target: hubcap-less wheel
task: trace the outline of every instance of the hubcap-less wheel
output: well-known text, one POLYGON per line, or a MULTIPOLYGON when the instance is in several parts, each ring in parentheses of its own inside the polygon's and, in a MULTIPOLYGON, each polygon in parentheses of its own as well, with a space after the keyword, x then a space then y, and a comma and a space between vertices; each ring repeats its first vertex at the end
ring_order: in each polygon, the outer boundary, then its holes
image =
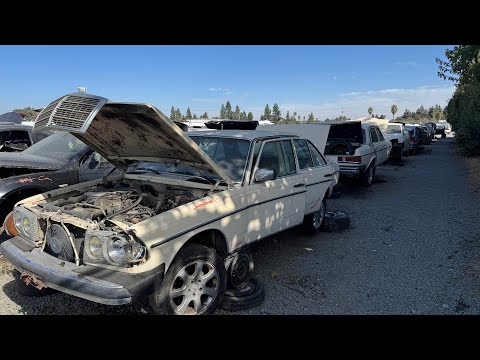
POLYGON ((323 200, 321 206, 319 210, 313 214, 313 225, 316 230, 320 229, 321 226, 324 218, 325 212, 325 203, 323 200))
POLYGON ((176 313, 182 315, 196 315, 201 314, 207 310, 209 306, 213 303, 219 292, 219 275, 217 270, 211 262, 202 260, 198 260, 188 264, 181 269, 175 276, 172 286, 169 291, 170 304, 176 313))

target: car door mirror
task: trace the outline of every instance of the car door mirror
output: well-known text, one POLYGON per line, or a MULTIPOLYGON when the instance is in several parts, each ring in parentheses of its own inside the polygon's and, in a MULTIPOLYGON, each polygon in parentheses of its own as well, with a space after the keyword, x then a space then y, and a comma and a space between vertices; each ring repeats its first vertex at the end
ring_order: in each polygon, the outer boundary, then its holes
POLYGON ((99 158, 97 153, 93 153, 88 164, 88 168, 91 169, 96 169, 99 164, 99 158))
POLYGON ((255 182, 263 182, 276 179, 276 174, 274 170, 266 169, 258 169, 255 173, 254 180, 255 178, 255 182))

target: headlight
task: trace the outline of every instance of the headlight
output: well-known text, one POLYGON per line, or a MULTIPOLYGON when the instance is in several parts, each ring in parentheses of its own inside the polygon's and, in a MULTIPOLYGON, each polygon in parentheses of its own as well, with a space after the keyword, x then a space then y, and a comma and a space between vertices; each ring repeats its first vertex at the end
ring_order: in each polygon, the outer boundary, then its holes
POLYGON ((36 240, 37 235, 38 231, 38 222, 36 217, 34 213, 27 209, 19 206, 14 208, 14 223, 15 227, 19 233, 21 235, 25 238, 32 240, 36 240))
POLYGON ((31 227, 30 220, 26 217, 24 217, 22 221, 22 225, 24 232, 28 235, 30 235, 30 225, 31 227))
POLYGON ((110 231, 87 231, 85 235, 84 254, 84 262, 89 263, 107 263, 113 265, 126 267, 132 263, 142 261, 146 253, 146 248, 134 240, 127 234, 121 234, 110 231))
POLYGON ((102 241, 96 236, 91 236, 89 239, 88 243, 86 245, 86 250, 89 256, 93 258, 97 258, 102 255, 102 247, 103 249, 102 241))
POLYGON ((128 260, 127 257, 129 250, 129 241, 121 236, 114 236, 107 241, 105 249, 106 249, 106 260, 114 265, 119 265, 126 262, 128 260))

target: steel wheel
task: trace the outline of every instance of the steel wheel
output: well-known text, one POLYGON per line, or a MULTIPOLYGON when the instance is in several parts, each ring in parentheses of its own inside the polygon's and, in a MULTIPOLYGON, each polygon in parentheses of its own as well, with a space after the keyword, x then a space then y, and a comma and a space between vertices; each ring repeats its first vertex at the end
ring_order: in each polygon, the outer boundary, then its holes
POLYGON ((185 266, 176 274, 169 292, 169 299, 172 307, 176 314, 183 315, 196 315, 204 313, 214 301, 218 294, 220 285, 219 274, 216 268, 211 262, 204 260, 198 260, 190 263, 185 266))

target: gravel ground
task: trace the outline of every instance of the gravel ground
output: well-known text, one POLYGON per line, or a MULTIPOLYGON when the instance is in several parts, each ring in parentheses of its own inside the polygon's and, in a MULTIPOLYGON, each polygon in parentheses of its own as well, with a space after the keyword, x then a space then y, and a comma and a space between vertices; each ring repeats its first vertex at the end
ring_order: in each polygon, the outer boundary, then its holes
MULTIPOLYGON (((479 199, 480 159, 463 159, 456 156, 453 150, 453 139, 449 137, 435 142, 420 154, 406 158, 401 165, 391 164, 377 168, 376 181, 370 188, 363 188, 352 182, 345 184, 341 198, 328 201, 327 208, 345 211, 351 215, 352 227, 341 233, 321 233, 314 237, 304 235, 299 229, 293 229, 264 240, 252 248, 255 264, 255 276, 265 285, 266 297, 264 304, 248 311, 232 313, 220 310, 216 314, 480 314, 480 248, 479 199)), ((99 305, 61 293, 41 298, 26 298, 16 293, 12 275, 0 257, 0 307, 0 314, 148 314, 152 312, 146 301, 134 305, 115 307, 99 305)))

